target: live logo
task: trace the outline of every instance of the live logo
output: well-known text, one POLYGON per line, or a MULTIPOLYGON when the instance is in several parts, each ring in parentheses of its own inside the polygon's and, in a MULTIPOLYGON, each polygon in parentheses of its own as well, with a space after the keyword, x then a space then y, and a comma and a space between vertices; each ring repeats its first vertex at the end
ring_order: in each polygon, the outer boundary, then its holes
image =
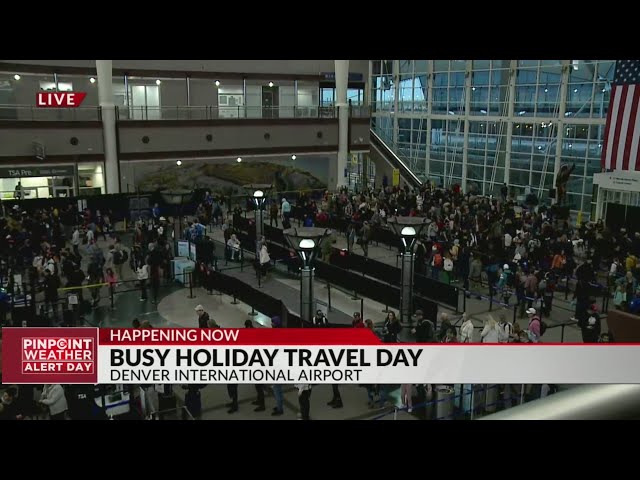
POLYGON ((53 108, 57 107, 74 108, 79 107, 82 103, 87 94, 84 92, 38 92, 36 98, 36 106, 43 108, 53 108))
POLYGON ((93 369, 93 362, 23 362, 23 373, 92 373, 93 369))

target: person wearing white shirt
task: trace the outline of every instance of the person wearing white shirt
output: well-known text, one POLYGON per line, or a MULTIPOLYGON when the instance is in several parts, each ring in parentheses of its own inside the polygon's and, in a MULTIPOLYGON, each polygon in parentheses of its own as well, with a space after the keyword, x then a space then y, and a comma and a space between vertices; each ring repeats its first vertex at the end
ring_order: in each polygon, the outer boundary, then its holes
POLYGON ((484 327, 481 333, 482 343, 499 343, 499 335, 497 322, 489 315, 485 322, 484 327))
POLYGON ((473 323, 465 312, 462 317, 463 321, 460 330, 460 334, 459 338, 461 343, 473 343, 474 327, 473 323))
POLYGON ((310 420, 310 406, 311 384, 296 384, 294 385, 298 390, 298 399, 300 408, 301 420, 310 420))
POLYGON ((267 249, 267 244, 263 243, 260 250, 259 255, 260 270, 262 275, 266 275, 271 259, 267 249))
POLYGON ((512 237, 508 232, 504 234, 504 246, 507 248, 511 247, 512 243, 512 237))
POLYGON ((65 420, 65 413, 68 409, 68 406, 63 387, 59 384, 48 384, 44 386, 43 391, 40 399, 40 403, 48 407, 51 420, 65 420))
POLYGON ((453 269, 454 263, 449 254, 447 254, 444 260, 443 265, 443 269, 445 273, 445 280, 444 278, 445 283, 450 283, 452 279, 453 269))
POLYGON ((94 234, 93 230, 89 229, 87 229, 86 236, 87 241, 87 245, 89 245, 93 242, 94 238, 94 234))
POLYGON ((76 257, 80 258, 79 246, 80 244, 80 235, 79 228, 76 226, 73 231, 71 241, 73 248, 73 252, 76 257))
POLYGON ((139 282, 141 292, 140 301, 147 301, 147 296, 146 283, 149 277, 149 266, 146 264, 142 264, 136 271, 137 278, 139 282))
POLYGON ((227 243, 228 248, 229 246, 231 260, 239 260, 240 252, 240 242, 237 238, 236 234, 232 234, 230 238, 227 243))

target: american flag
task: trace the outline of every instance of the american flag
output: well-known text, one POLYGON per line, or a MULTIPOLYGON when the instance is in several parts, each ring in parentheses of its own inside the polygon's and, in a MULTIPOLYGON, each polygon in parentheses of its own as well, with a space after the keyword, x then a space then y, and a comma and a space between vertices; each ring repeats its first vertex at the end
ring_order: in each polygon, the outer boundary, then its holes
POLYGON ((640 140, 640 60, 617 60, 616 69, 605 129, 605 134, 602 155, 602 166, 607 170, 640 170, 639 152, 640 140))

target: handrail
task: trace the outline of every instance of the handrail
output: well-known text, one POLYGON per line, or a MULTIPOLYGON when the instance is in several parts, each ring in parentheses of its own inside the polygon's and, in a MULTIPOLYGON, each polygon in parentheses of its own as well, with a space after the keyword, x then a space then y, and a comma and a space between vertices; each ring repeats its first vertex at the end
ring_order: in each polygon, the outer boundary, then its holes
MULTIPOLYGON (((185 105, 176 106, 120 106, 116 108, 118 120, 124 121, 137 120, 149 121, 160 120, 264 119, 283 119, 300 118, 337 119, 339 107, 331 106, 326 107, 317 105, 307 106, 282 106, 270 107, 239 105, 235 106, 185 105)), ((34 105, 26 104, 0 104, 0 120, 37 121, 82 121, 101 120, 101 106, 83 106, 75 108, 40 108, 34 105)), ((370 109, 366 106, 350 107, 349 114, 350 118, 370 118, 370 109)))
POLYGON ((97 106, 82 106, 74 108, 62 107, 56 107, 40 108, 35 105, 7 104, 0 104, 0 120, 21 121, 101 121, 102 118, 101 107, 97 106))
POLYGON ((640 385, 613 384, 609 385, 586 385, 565 390, 534 401, 483 417, 479 420, 612 420, 635 419, 640 418, 640 385))
POLYGON ((393 149, 388 146, 376 132, 372 129, 370 129, 370 134, 375 141, 370 144, 375 147, 383 156, 387 156, 390 154, 395 161, 395 163, 401 166, 404 174, 408 175, 415 185, 421 186, 423 183, 403 160, 399 156, 393 149), (381 151, 381 147, 387 151, 385 152, 381 151))

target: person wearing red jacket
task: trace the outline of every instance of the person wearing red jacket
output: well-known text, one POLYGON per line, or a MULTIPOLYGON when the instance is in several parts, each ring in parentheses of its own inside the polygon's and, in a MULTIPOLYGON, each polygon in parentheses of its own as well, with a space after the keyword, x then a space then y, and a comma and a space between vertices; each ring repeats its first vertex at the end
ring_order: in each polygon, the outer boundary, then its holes
POLYGON ((365 328, 365 325, 363 320, 361 317, 360 312, 355 312, 353 316, 352 325, 352 327, 357 328, 365 328))

